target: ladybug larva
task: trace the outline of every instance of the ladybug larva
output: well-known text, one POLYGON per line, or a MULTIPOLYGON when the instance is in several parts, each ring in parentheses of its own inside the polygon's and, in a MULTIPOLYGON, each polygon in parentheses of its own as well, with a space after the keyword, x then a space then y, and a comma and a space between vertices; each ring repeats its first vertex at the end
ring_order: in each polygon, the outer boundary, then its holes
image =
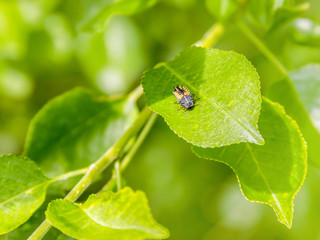
POLYGON ((173 93, 175 96, 179 105, 179 108, 176 110, 180 110, 182 106, 182 111, 187 115, 185 111, 188 110, 192 109, 195 105, 199 105, 201 108, 201 106, 198 102, 194 101, 200 99, 198 98, 193 96, 186 87, 181 86, 177 85, 174 89, 173 93))

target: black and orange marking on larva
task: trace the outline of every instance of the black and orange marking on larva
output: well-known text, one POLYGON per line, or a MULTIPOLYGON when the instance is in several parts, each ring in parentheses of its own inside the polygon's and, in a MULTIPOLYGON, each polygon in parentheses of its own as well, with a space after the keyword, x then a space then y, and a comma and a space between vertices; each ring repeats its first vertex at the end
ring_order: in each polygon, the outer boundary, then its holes
POLYGON ((174 102, 179 104, 179 108, 176 110, 180 110, 182 106, 183 109, 181 110, 187 115, 185 111, 187 110, 191 110, 195 105, 199 105, 200 107, 202 106, 198 103, 194 101, 200 99, 192 95, 186 87, 181 86, 177 85, 174 89, 173 95, 174 94, 177 100, 177 102, 174 102))

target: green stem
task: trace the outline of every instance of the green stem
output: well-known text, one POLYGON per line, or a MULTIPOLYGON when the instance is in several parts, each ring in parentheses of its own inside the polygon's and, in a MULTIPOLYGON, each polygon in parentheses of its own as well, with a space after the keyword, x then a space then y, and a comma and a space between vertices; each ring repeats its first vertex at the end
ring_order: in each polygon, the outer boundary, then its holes
POLYGON ((283 75, 286 79, 289 79, 289 75, 287 70, 277 58, 265 45, 251 30, 247 25, 240 21, 236 24, 238 24, 238 26, 243 33, 245 35, 246 35, 249 40, 258 48, 283 75))
MULTIPOLYGON (((85 175, 69 193, 65 198, 66 199, 73 202, 77 200, 80 195, 86 190, 96 176, 98 175, 118 157, 122 152, 127 143, 140 129, 144 125, 145 121, 149 118, 148 122, 145 126, 135 143, 120 165, 119 173, 125 169, 130 162, 133 156, 139 148, 150 130, 156 119, 157 115, 155 114, 151 114, 150 110, 146 107, 141 113, 139 117, 114 146, 109 149, 104 155, 87 169, 85 175)), ((214 44, 224 32, 224 25, 217 23, 211 27, 201 40, 197 43, 195 45, 206 48, 214 44)), ((46 219, 33 233, 27 240, 41 240, 51 228, 51 225, 46 219)), ((136 101, 143 93, 143 90, 140 84, 128 97, 136 101)), ((107 188, 111 182, 117 178, 115 173, 102 190, 107 188)), ((70 173, 70 175, 66 174, 63 176, 59 176, 55 179, 56 181, 67 177, 76 176, 70 173)), ((79 174, 84 173, 81 169, 79 174)))
MULTIPOLYGON (((103 156, 94 163, 90 165, 87 172, 77 184, 69 193, 65 198, 66 199, 72 202, 76 201, 81 194, 85 191, 92 182, 96 176, 97 176, 119 156, 130 139, 143 127, 145 123, 151 115, 151 111, 146 107, 140 114, 140 115, 133 124, 122 136, 103 156)), ((51 228, 51 225, 46 219, 33 233, 28 239, 31 240, 37 240, 42 239, 45 235, 51 228)))
POLYGON ((194 45, 200 47, 207 48, 211 47, 213 44, 217 42, 222 35, 224 31, 224 25, 220 23, 216 23, 207 31, 200 41, 199 41, 194 45))
POLYGON ((51 179, 50 178, 50 182, 54 182, 62 180, 65 180, 72 177, 84 174, 88 171, 88 167, 85 168, 81 169, 80 169, 57 176, 51 179))
MULTIPOLYGON (((157 118, 157 114, 153 113, 146 124, 138 137, 128 153, 126 155, 121 162, 120 167, 120 172, 124 171, 131 161, 133 157, 137 151, 140 147, 143 142, 150 131, 154 123, 157 118)), ((100 191, 101 192, 109 190, 113 185, 115 180, 116 180, 116 176, 114 173, 111 178, 108 182, 100 191)))
POLYGON ((131 100, 136 102, 142 95, 143 93, 143 89, 141 84, 129 94, 129 97, 131 100))
POLYGON ((128 153, 124 158, 121 163, 120 167, 120 171, 123 171, 128 166, 131 161, 131 160, 137 151, 140 147, 143 142, 150 131, 157 118, 157 114, 153 113, 152 114, 148 121, 141 132, 135 143, 128 153))
POLYGON ((120 167, 119 160, 117 160, 115 164, 115 171, 114 175, 116 176, 117 184, 117 190, 118 192, 121 188, 121 180, 120 167))

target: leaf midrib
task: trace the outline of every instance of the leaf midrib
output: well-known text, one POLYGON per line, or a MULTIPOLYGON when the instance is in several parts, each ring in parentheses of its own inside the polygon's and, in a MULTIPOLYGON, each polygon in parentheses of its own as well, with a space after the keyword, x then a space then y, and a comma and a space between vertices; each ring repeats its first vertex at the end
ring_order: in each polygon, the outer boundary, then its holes
POLYGON ((250 145, 251 144, 246 143, 246 146, 254 163, 255 164, 260 175, 267 188, 267 189, 271 195, 274 200, 276 204, 276 205, 284 217, 288 224, 288 221, 283 210, 281 206, 281 204, 276 195, 269 184, 267 180, 260 167, 259 162, 256 158, 250 145))
MULTIPOLYGON (((152 234, 152 232, 148 231, 151 229, 148 227, 143 227, 132 225, 126 225, 129 227, 123 227, 119 226, 119 227, 112 225, 112 226, 104 223, 102 225, 100 221, 97 221, 82 208, 79 206, 78 206, 81 211, 93 222, 101 226, 115 230, 137 230, 146 233, 152 234)), ((129 208, 130 206, 130 205, 128 206, 129 208)), ((126 207, 127 205, 128 205, 127 203, 126 207)))
MULTIPOLYGON (((89 123, 95 118, 97 118, 101 117, 99 116, 105 114, 107 109, 110 109, 110 105, 103 109, 104 110, 99 111, 93 115, 83 121, 77 125, 70 131, 66 132, 68 133, 66 134, 61 137, 56 139, 54 144, 50 144, 50 145, 46 152, 52 151, 52 149, 56 148, 61 145, 61 142, 67 138, 75 135, 80 131, 78 130, 83 129, 84 126, 89 126, 93 125, 89 123)), ((27 156, 28 155, 28 151, 26 151, 27 156)))
POLYGON ((227 111, 217 103, 214 99, 210 98, 194 87, 189 83, 178 73, 175 70, 168 66, 166 63, 162 65, 174 75, 178 78, 186 85, 191 89, 194 91, 199 93, 199 96, 201 96, 208 100, 208 101, 212 103, 226 115, 229 117, 238 124, 254 138, 258 142, 262 141, 249 129, 244 125, 236 118, 227 111))
POLYGON ((48 180, 33 186, 31 188, 25 189, 21 192, 17 194, 14 195, 8 199, 2 202, 0 202, 0 207, 7 203, 8 202, 21 195, 27 193, 25 192, 31 191, 36 188, 37 188, 42 185, 47 184, 49 184, 50 180, 49 178, 48 180))

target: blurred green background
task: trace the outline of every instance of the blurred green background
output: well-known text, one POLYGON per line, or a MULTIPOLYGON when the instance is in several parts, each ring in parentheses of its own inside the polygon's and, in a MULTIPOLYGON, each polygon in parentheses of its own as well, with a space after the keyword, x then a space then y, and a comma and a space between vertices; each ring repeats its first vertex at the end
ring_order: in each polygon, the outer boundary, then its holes
MULTIPOLYGON (((50 99, 59 94, 78 86, 84 86, 109 95, 125 93, 133 89, 139 82, 143 71, 162 61, 167 61, 180 51, 199 40, 206 31, 216 20, 208 13, 203 0, 163 0, 150 9, 131 17, 125 16, 114 16, 108 20, 107 27, 103 32, 95 34, 84 33, 76 34, 72 27, 72 12, 77 6, 76 1, 44 0, 0 0, 0 154, 21 153, 29 122, 35 113, 50 99)), ((172 240, 252 239, 320 239, 320 193, 318 185, 320 178, 320 171, 309 166, 306 182, 296 198, 292 230, 279 223, 272 209, 262 204, 249 202, 242 195, 235 175, 228 167, 220 163, 199 159, 190 151, 190 145, 175 135, 159 116, 156 124, 125 174, 126 182, 135 189, 140 189, 146 192, 156 219, 170 230, 172 240)), ((295 70, 309 63, 320 63, 320 0, 308 1, 311 7, 301 17, 282 26, 272 33, 262 35, 269 48, 274 52, 289 70, 295 70)), ((257 68, 263 83, 263 91, 273 82, 281 79, 278 72, 232 23, 215 47, 232 50, 242 53, 250 59, 257 68)), ((32 232, 33 228, 24 225, 10 235, 8 239, 25 239, 18 231, 32 232)), ((294 1, 298 4, 306 1, 294 1)))

